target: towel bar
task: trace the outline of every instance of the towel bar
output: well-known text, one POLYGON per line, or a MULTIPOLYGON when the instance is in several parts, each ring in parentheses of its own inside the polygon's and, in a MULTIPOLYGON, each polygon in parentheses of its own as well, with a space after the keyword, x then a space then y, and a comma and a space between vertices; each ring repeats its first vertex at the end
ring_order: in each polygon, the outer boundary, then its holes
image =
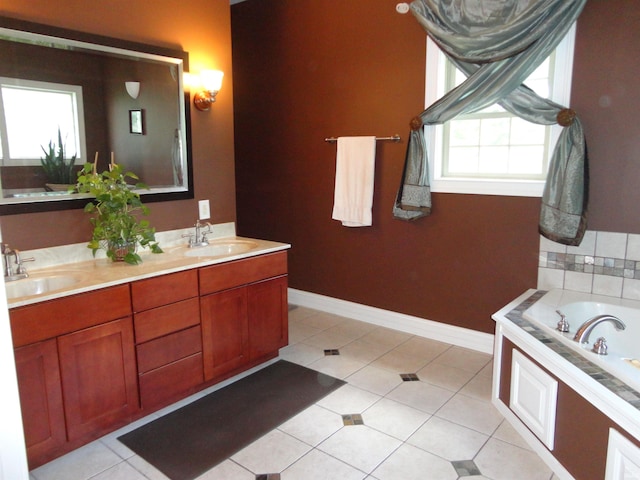
MULTIPOLYGON (((387 141, 400 142, 401 138, 400 135, 397 134, 392 136, 386 137, 376 137, 376 141, 387 141)), ((328 143, 336 143, 338 139, 335 137, 328 137, 330 138, 325 138, 324 141, 328 143)))

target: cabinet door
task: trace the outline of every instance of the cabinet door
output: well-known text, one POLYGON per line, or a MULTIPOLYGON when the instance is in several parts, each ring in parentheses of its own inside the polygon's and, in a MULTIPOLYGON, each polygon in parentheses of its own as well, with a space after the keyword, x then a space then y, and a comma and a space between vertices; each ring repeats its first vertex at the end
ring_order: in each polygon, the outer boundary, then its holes
POLYGON ((68 437, 70 441, 85 437, 94 437, 115 427, 128 422, 131 416, 139 407, 132 321, 129 317, 59 337, 58 345, 68 437))
POLYGON ((247 305, 247 287, 240 287, 201 297, 201 312, 204 372, 205 382, 236 369, 248 362, 248 328, 247 305))
POLYGON ((264 356, 272 355, 288 343, 288 315, 287 292, 287 276, 282 276, 277 278, 253 284, 248 287, 249 329, 249 343, 250 359, 254 360, 264 356))
POLYGON ((51 459, 57 448, 66 443, 66 435, 57 346, 55 339, 50 340, 22 347, 15 350, 16 367, 25 437, 30 468, 33 468, 51 459))

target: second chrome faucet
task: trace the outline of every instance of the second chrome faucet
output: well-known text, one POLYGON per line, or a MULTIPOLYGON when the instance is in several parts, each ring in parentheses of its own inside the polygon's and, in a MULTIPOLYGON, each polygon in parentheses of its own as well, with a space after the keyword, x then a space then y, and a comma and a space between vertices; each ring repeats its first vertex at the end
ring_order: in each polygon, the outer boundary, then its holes
POLYGON ((208 222, 202 224, 199 219, 194 226, 195 230, 195 233, 190 233, 181 236, 190 238, 189 239, 188 245, 190 248, 194 247, 205 246, 209 244, 207 238, 206 238, 209 233, 211 233, 211 224, 208 222))

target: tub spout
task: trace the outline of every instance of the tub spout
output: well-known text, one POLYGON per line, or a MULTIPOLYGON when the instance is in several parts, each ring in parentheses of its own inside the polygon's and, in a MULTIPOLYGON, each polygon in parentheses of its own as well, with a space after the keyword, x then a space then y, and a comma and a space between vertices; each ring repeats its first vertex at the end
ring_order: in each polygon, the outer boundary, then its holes
POLYGON ((618 318, 611 315, 603 314, 605 315, 599 315, 592 318, 581 325, 574 336, 574 340, 579 343, 588 343, 590 335, 594 328, 601 323, 609 321, 613 323, 616 330, 624 330, 627 326, 618 318))

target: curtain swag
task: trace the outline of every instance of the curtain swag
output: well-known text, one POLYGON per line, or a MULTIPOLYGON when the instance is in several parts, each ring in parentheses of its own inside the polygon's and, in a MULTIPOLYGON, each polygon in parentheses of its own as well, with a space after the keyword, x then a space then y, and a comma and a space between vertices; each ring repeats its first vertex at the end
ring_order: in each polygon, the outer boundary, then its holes
POLYGON ((497 103, 512 113, 531 122, 547 125, 559 124, 564 127, 553 152, 543 194, 539 225, 539 233, 554 241, 569 245, 579 245, 586 229, 586 215, 588 195, 588 164, 586 142, 581 124, 574 111, 540 97, 522 83, 549 56, 564 37, 583 9, 587 0, 512 0, 497 2, 493 0, 416 0, 411 3, 412 13, 449 60, 468 77, 463 83, 439 99, 412 120, 401 184, 397 193, 393 214, 397 219, 412 220, 431 214, 431 195, 428 177, 427 149, 423 126, 441 124, 459 115, 474 112, 497 103))

